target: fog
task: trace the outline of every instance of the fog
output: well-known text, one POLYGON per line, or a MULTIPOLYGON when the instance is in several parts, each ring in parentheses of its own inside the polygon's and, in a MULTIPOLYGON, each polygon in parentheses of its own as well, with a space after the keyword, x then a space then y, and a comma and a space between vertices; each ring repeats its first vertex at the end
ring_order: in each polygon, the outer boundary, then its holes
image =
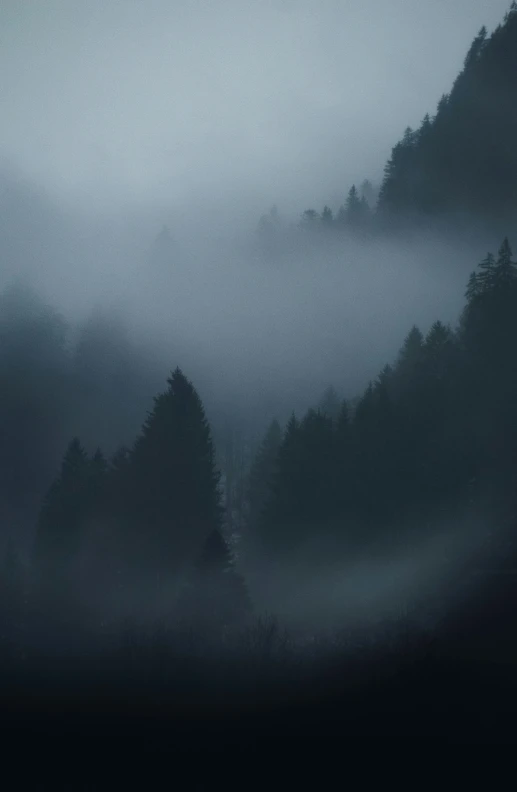
POLYGON ((311 250, 300 244, 289 254, 277 254, 275 266, 265 266, 253 249, 252 236, 260 215, 275 203, 290 223, 308 206, 339 208, 350 185, 367 177, 379 184, 384 163, 403 128, 433 109, 458 72, 470 41, 482 24, 496 25, 507 8, 506 0, 444 3, 407 2, 308 2, 218 3, 58 2, 1 3, 0 70, 8 77, 0 87, 2 182, 2 278, 24 277, 75 322, 99 303, 121 312, 134 331, 151 339, 164 371, 177 361, 194 377, 205 377, 200 391, 221 390, 221 396, 281 394, 284 406, 302 409, 331 381, 351 398, 392 358, 413 322, 425 327, 437 318, 454 322, 462 302, 465 278, 482 251, 477 240, 470 245, 432 237, 400 241, 320 243, 311 250), (165 222, 178 246, 171 254, 172 273, 165 288, 148 264, 152 243, 165 222))
MULTIPOLYGON (((131 444, 156 392, 177 365, 195 383, 219 440, 227 427, 240 427, 255 445, 273 417, 285 424, 293 410, 300 416, 333 384, 340 396, 353 401, 396 355, 413 324, 426 333, 438 318, 455 329, 464 301, 467 278, 482 256, 501 241, 490 229, 407 228, 393 233, 311 232, 297 225, 304 209, 341 206, 351 185, 369 178, 378 189, 386 159, 406 126, 417 125, 454 81, 472 38, 483 24, 493 28, 508 8, 508 0, 418 0, 322 1, 207 2, 31 0, 22 4, 0 2, 0 109, 0 291, 13 284, 26 284, 63 315, 75 339, 90 320, 99 330, 99 349, 113 341, 135 379, 110 402, 102 393, 90 402, 86 389, 76 415, 63 417, 51 462, 64 451, 65 432, 84 432, 88 450, 99 442, 111 454, 120 443, 131 444), (273 206, 280 208, 280 230, 273 241, 257 233, 259 218, 273 206)), ((445 554, 454 566, 473 541, 473 523, 465 516, 466 527, 452 519, 388 556, 351 556, 321 577, 318 569, 283 570, 282 591, 272 588, 261 596, 294 623, 376 616, 403 608, 430 586, 436 591, 443 583, 445 554)), ((14 513, 20 522, 19 537, 32 538, 39 478, 26 512, 11 504, 1 513, 6 525, 14 513)), ((45 460, 46 486, 55 472, 45 460)), ((108 375, 100 367, 95 384, 108 375)))
POLYGON ((194 381, 206 403, 235 409, 244 403, 248 418, 258 409, 262 424, 277 415, 282 421, 293 409, 299 412, 316 402, 331 382, 346 398, 355 398, 384 365, 392 361, 411 326, 416 323, 425 334, 436 318, 455 326, 461 309, 467 277, 492 237, 439 236, 430 232, 391 237, 356 238, 352 236, 310 235, 285 225, 285 245, 272 252, 264 251, 255 233, 255 224, 238 229, 235 219, 224 235, 208 235, 174 224, 174 216, 143 209, 138 216, 113 211, 100 218, 97 213, 86 214, 12 175, 4 175, 2 197, 3 262, 0 287, 21 280, 30 284, 73 325, 84 322, 94 308, 117 317, 124 325, 133 343, 144 348, 163 382, 169 370, 180 364, 194 381), (170 236, 161 243, 158 237, 162 221, 169 220, 170 236))
POLYGON ((161 202, 182 216, 202 211, 215 213, 219 222, 232 216, 239 222, 275 202, 292 212, 302 211, 306 204, 340 201, 349 184, 367 177, 378 179, 391 148, 407 125, 416 126, 426 112, 432 112, 460 69, 468 46, 483 23, 493 29, 509 6, 506 0, 396 0, 392 2, 269 0, 257 3, 228 0, 219 3, 116 0, 107 4, 98 0, 49 0, 43 4, 33 0, 20 4, 6 0, 0 4, 0 69, 4 77, 0 91, 0 153, 51 190, 106 209, 116 203, 161 202))

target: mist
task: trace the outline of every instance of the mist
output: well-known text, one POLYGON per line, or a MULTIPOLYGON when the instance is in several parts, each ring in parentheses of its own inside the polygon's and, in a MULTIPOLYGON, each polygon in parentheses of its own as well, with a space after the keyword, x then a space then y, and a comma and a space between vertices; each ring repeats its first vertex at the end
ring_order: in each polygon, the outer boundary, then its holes
POLYGON ((462 618, 465 593, 474 597, 473 570, 512 561, 515 508, 517 269, 510 243, 517 229, 513 161, 499 165, 483 113, 497 115, 484 94, 511 69, 517 9, 505 0, 416 1, 267 0, 262 3, 68 0, 0 4, 0 112, 0 666, 30 675, 78 665, 79 688, 98 662, 110 683, 122 673, 190 681, 225 658, 229 680, 241 667, 250 690, 266 656, 282 682, 301 665, 320 670, 326 657, 339 664, 360 657, 364 641, 387 647, 397 633, 446 635, 444 646, 455 657, 450 636, 462 618), (486 204, 465 199, 472 183, 487 195, 486 204), (495 199, 500 182, 503 210, 483 211, 495 199))
POLYGON ((227 0, 215 6, 205 2, 116 2, 51 0, 43 5, 33 0, 21 8, 5 1, 0 11, 3 34, 0 67, 6 76, 0 95, 3 122, 0 134, 0 153, 54 192, 105 208, 118 204, 164 203, 182 215, 211 212, 219 222, 234 214, 240 222, 275 201, 291 212, 301 211, 303 203, 331 201, 343 194, 344 186, 367 177, 378 179, 393 142, 407 124, 416 125, 448 88, 460 68, 464 52, 483 23, 493 29, 508 8, 506 0, 455 0, 451 3, 397 0, 393 3, 325 0, 320 3, 273 0, 250 5, 227 0))

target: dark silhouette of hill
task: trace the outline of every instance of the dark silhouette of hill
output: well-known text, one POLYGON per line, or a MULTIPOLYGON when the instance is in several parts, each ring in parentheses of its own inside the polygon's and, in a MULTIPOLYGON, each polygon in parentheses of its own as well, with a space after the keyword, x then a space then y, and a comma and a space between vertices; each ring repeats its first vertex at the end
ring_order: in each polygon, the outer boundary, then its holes
POLYGON ((474 40, 466 56, 463 68, 448 94, 443 95, 433 116, 427 114, 418 129, 407 128, 402 139, 394 146, 391 157, 386 166, 378 203, 378 214, 387 219, 410 215, 438 216, 448 213, 480 216, 492 221, 514 225, 517 217, 517 152, 515 146, 517 134, 517 5, 514 1, 503 22, 489 36, 484 26, 474 40))

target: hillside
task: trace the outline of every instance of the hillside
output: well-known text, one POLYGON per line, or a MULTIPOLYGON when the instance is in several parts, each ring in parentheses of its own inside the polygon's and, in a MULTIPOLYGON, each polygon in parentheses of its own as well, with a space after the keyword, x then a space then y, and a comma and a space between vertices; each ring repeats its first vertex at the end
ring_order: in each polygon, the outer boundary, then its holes
POLYGON ((517 84, 517 3, 513 3, 502 24, 489 35, 483 27, 474 40, 465 58, 464 65, 449 94, 442 96, 434 116, 426 115, 417 131, 407 127, 403 138, 393 148, 391 157, 386 166, 378 203, 378 213, 385 217, 412 215, 472 214, 504 223, 514 222, 517 215, 517 84))

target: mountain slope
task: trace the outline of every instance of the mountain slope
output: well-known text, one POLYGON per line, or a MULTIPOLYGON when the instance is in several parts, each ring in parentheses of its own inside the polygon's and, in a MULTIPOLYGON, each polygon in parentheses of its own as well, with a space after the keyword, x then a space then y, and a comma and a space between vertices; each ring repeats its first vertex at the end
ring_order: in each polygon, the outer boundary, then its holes
POLYGON ((434 118, 426 115, 418 130, 406 129, 403 139, 396 144, 386 168, 378 205, 379 213, 390 216, 409 214, 439 215, 447 212, 470 213, 503 221, 514 220, 517 216, 517 60, 517 3, 513 3, 502 24, 489 37, 484 27, 475 38, 465 59, 464 66, 449 94, 441 98, 434 118))

